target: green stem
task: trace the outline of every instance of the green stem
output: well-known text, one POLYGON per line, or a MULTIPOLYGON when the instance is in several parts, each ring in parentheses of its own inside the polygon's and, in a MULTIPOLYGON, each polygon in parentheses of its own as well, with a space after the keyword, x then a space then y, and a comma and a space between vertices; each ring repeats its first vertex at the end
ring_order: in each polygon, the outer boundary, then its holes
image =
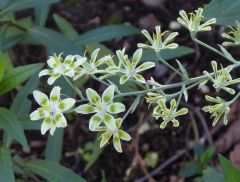
POLYGON ((129 108, 128 110, 123 117, 123 119, 124 121, 129 114, 130 114, 133 109, 133 107, 137 108, 136 107, 135 105, 137 100, 141 98, 138 98, 141 96, 137 96, 133 103, 132 104, 129 108))
POLYGON ((182 88, 178 97, 177 104, 176 103, 176 108, 178 108, 179 104, 183 94, 183 85, 182 88))
POLYGON ((224 54, 218 50, 201 41, 194 36, 195 35, 189 34, 191 35, 191 39, 195 42, 208 49, 223 57, 233 63, 235 63, 238 61, 234 60, 233 60, 229 58, 224 54))
POLYGON ((5 20, 7 21, 0 21, 0 25, 4 25, 11 26, 15 27, 25 32, 28 30, 24 27, 19 25, 13 21, 5 20))
POLYGON ((110 84, 98 78, 94 75, 91 75, 91 77, 97 81, 98 81, 103 84, 107 86, 111 85, 110 84))
POLYGON ((232 100, 228 102, 229 104, 230 105, 234 103, 240 96, 240 91, 232 100))
POLYGON ((73 84, 65 75, 64 78, 71 87, 79 96, 83 101, 85 99, 80 89, 79 89, 75 86, 73 84))
POLYGON ((161 57, 159 53, 156 53, 158 59, 164 64, 175 72, 181 76, 183 75, 176 69, 168 63, 161 57))

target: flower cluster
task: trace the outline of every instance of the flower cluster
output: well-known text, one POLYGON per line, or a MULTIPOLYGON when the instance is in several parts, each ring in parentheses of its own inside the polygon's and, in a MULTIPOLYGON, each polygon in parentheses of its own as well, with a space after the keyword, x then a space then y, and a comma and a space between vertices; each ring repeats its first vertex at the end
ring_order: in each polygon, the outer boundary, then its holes
POLYGON ((215 126, 222 117, 224 118, 224 124, 227 125, 228 121, 227 116, 230 110, 229 103, 230 102, 227 102, 223 99, 219 97, 214 98, 214 97, 209 96, 205 96, 206 100, 217 104, 213 105, 210 105, 203 107, 203 111, 208 112, 211 114, 211 117, 214 117, 214 120, 212 125, 215 126))
POLYGON ((155 103, 156 105, 153 110, 153 117, 157 119, 162 118, 163 122, 160 124, 160 128, 163 129, 166 127, 169 122, 172 122, 174 127, 178 127, 179 126, 179 122, 176 118, 176 117, 187 114, 188 110, 187 108, 183 108, 177 111, 177 106, 176 101, 175 99, 171 99, 170 103, 170 107, 168 108, 166 105, 167 100, 166 99, 162 94, 150 92, 150 93, 146 94, 149 96, 147 98, 146 96, 146 101, 151 104, 155 103))
POLYGON ((147 30, 142 30, 142 32, 146 38, 147 38, 151 45, 143 44, 144 43, 139 43, 137 44, 139 48, 141 48, 152 49, 156 51, 154 52, 159 52, 164 49, 174 49, 178 47, 178 44, 174 43, 170 43, 178 34, 178 32, 168 33, 168 31, 166 31, 162 32, 160 26, 157 26, 155 27, 156 33, 153 33, 152 38, 151 36, 147 30))
MULTIPOLYGON (((129 134, 121 129, 122 122, 127 116, 135 110, 139 103, 142 96, 146 94, 146 101, 150 106, 154 106, 152 116, 156 119, 162 118, 160 126, 161 130, 165 128, 170 121, 174 127, 179 127, 179 121, 175 118, 184 115, 188 112, 188 108, 179 108, 179 103, 184 95, 186 102, 188 97, 187 90, 196 86, 201 80, 200 87, 210 81, 217 92, 224 90, 231 94, 235 94, 235 90, 229 87, 240 82, 240 78, 233 79, 230 73, 234 68, 238 67, 240 63, 231 56, 226 49, 220 46, 222 52, 196 39, 195 35, 199 32, 210 31, 212 24, 216 23, 215 17, 202 23, 203 17, 203 9, 200 8, 194 12, 188 14, 183 10, 179 11, 180 17, 177 19, 179 23, 190 31, 191 38, 198 43, 230 60, 234 64, 224 68, 221 66, 220 70, 215 60, 211 62, 213 72, 211 73, 204 71, 202 76, 193 78, 189 78, 187 72, 180 62, 178 62, 180 71, 177 70, 160 56, 161 51, 167 49, 174 49, 178 47, 178 44, 172 42, 179 33, 175 32, 162 31, 160 26, 155 26, 155 31, 152 35, 146 30, 141 31, 151 44, 137 43, 138 48, 130 58, 125 52, 125 48, 116 51, 116 60, 110 54, 99 58, 99 53, 100 49, 95 49, 89 56, 69 55, 64 58, 62 54, 52 56, 46 61, 50 69, 44 69, 39 73, 39 77, 49 75, 47 82, 50 86, 59 78, 63 76, 67 82, 76 92, 79 96, 81 100, 77 101, 82 103, 78 107, 71 109, 75 104, 76 100, 72 98, 61 99, 60 86, 55 86, 52 90, 49 97, 45 94, 37 90, 32 93, 39 107, 29 115, 32 120, 36 120, 43 119, 40 132, 44 135, 49 129, 52 136, 57 128, 68 126, 64 113, 69 110, 81 114, 91 114, 89 122, 89 131, 100 132, 100 147, 105 146, 112 137, 114 147, 118 152, 122 152, 121 140, 129 141, 131 138, 129 134), (141 72, 155 67, 155 62, 140 62, 143 54, 143 49, 150 49, 154 50, 157 57, 161 62, 170 68, 175 72, 182 76, 183 80, 182 82, 170 84, 165 87, 152 78, 146 81, 141 72), (74 81, 87 75, 108 86, 101 96, 94 90, 90 88, 86 89, 85 96, 80 89, 74 86, 68 78, 70 78, 74 81), (132 92, 121 93, 117 85, 112 84, 107 78, 115 75, 120 76, 119 83, 123 85, 128 81, 133 81, 145 89, 132 92), (126 96, 135 96, 136 100, 132 103, 127 112, 125 105, 113 99, 126 96), (173 94, 167 94, 167 89, 176 89, 182 86, 181 90, 173 94), (126 111, 125 115, 121 118, 119 115, 126 111), (177 102, 174 97, 179 97, 177 102), (114 94, 116 90, 118 95, 114 94)), ((230 101, 226 101, 219 97, 206 96, 206 100, 215 104, 203 107, 203 111, 208 112, 214 117, 213 125, 216 125, 220 118, 224 117, 224 124, 228 124, 227 116, 230 110, 230 106, 236 99, 240 97, 240 92, 230 101)), ((236 22, 236 27, 229 27, 230 31, 221 35, 230 41, 223 42, 224 46, 240 45, 240 23, 236 22)))
POLYGON ((228 29, 227 33, 220 34, 223 35, 221 36, 227 39, 229 40, 222 43, 224 44, 221 45, 226 46, 236 46, 240 45, 240 22, 238 21, 236 21, 236 26, 234 27, 230 26, 228 27, 229 31, 228 29))
POLYGON ((52 85, 56 80, 62 76, 67 76, 73 78, 73 80, 75 80, 85 75, 93 75, 107 72, 104 70, 99 70, 98 67, 103 64, 107 62, 112 58, 108 55, 99 59, 97 59, 98 54, 100 49, 97 49, 92 52, 89 62, 86 56, 83 57, 79 55, 69 55, 64 59, 62 58, 62 54, 51 56, 47 61, 47 63, 50 68, 51 69, 46 69, 42 70, 39 74, 39 77, 46 76, 44 75, 49 75, 48 82, 49 85, 52 85))
POLYGON ((231 94, 235 94, 235 90, 231 88, 227 87, 240 82, 240 78, 234 79, 233 80, 230 73, 232 70, 232 65, 228 66, 229 67, 223 68, 221 65, 221 69, 219 72, 218 67, 216 61, 212 61, 211 63, 213 71, 213 75, 206 71, 202 72, 209 78, 206 81, 202 82, 200 86, 201 86, 207 83, 208 80, 209 80, 213 83, 213 87, 217 90, 215 91, 218 92, 222 89, 226 91, 231 94))
POLYGON ((195 14, 194 12, 190 13, 187 14, 184 10, 181 10, 179 13, 180 17, 178 18, 177 19, 178 22, 187 29, 191 32, 195 33, 199 32, 210 31, 211 29, 211 25, 216 23, 216 19, 214 18, 213 18, 209 20, 204 23, 201 24, 203 18, 204 18, 202 14, 203 13, 203 9, 201 8, 197 8, 199 9, 195 10, 195 14))
POLYGON ((52 90, 50 94, 50 100, 47 96, 47 95, 37 90, 33 92, 33 96, 36 101, 40 106, 37 110, 32 112, 30 115, 31 120, 37 120, 45 118, 41 126, 41 133, 44 135, 50 128, 50 134, 53 135, 56 129, 57 128, 61 127, 63 128, 67 126, 67 122, 65 117, 64 117, 63 113, 73 107, 75 103, 75 99, 69 98, 68 98, 61 100, 60 95, 60 87, 56 86, 52 90))

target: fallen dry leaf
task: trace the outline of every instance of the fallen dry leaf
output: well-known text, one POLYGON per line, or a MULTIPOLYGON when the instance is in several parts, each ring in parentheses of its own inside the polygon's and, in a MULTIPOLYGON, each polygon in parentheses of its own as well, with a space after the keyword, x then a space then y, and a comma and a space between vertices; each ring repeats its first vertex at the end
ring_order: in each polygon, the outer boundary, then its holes
POLYGON ((231 120, 228 125, 230 125, 226 132, 222 134, 221 135, 220 137, 215 143, 216 148, 217 152, 222 153, 223 153, 227 151, 231 148, 236 144, 240 142, 240 131, 239 133, 240 125, 240 116, 239 112, 237 115, 238 106, 239 108, 239 103, 235 103, 231 108, 231 112, 229 115, 231 118, 232 116, 231 120))
POLYGON ((234 148, 230 153, 230 159, 237 168, 240 169, 240 142, 234 146, 234 148))

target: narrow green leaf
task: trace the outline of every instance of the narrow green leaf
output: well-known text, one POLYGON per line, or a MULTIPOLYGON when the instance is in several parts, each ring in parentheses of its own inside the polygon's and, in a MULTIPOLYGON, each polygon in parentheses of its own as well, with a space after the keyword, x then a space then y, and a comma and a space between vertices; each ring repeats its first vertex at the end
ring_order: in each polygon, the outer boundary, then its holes
POLYGON ((3 182, 15 182, 15 179, 13 170, 13 166, 11 156, 11 152, 7 149, 2 147, 1 149, 0 147, 0 181, 3 182))
POLYGON ((213 168, 209 167, 207 169, 203 171, 203 182, 224 182, 224 178, 223 174, 222 174, 217 170, 213 168))
POLYGON ((49 55, 55 53, 60 53, 64 52, 66 55, 69 54, 80 54, 81 52, 81 47, 77 46, 69 40, 67 39, 61 34, 53 30, 47 28, 41 27, 34 27, 28 30, 28 31, 32 38, 40 44, 45 46, 48 50, 48 53, 49 55))
MULTIPOLYGON (((17 11, 30 8, 37 7, 38 7, 42 5, 44 1, 34 0, 14 0, 16 1, 12 1, 3 11, 5 12, 12 11, 17 11)), ((52 4, 58 2, 58 0, 50 0, 46 1, 48 4, 52 4)))
POLYGON ((46 22, 48 15, 50 7, 50 6, 52 3, 56 3, 60 1, 58 0, 53 0, 51 1, 42 1, 42 3, 37 7, 35 7, 35 19, 36 25, 40 26, 44 26, 46 22))
POLYGON ((12 0, 0 0, 0 9, 2 9, 12 0))
MULTIPOLYGON (((0 82, 1 82, 5 72, 6 63, 3 61, 2 62, 0 57, 0 82)), ((1 58, 1 54, 0 56, 1 58)))
POLYGON ((78 175, 73 172, 69 169, 65 168, 65 167, 60 165, 57 163, 49 161, 41 160, 31 160, 27 162, 26 162, 24 166, 24 167, 26 170, 30 170, 45 179, 51 181, 54 179, 54 182, 65 182, 67 181, 72 182, 85 182, 85 180, 78 175))
POLYGON ((77 32, 67 20, 56 14, 54 14, 53 17, 58 27, 63 34, 72 41, 76 40, 79 36, 79 34, 77 32))
POLYGON ((3 78, 1 83, 0 84, 0 95, 1 95, 9 91, 25 81, 31 76, 37 72, 43 65, 39 63, 40 64, 32 64, 24 66, 20 66, 16 68, 10 70, 3 78))
POLYGON ((45 159, 49 161, 52 161, 58 163, 60 161, 61 157, 62 150, 63 136, 64 131, 63 128, 58 128, 53 136, 49 135, 48 134, 47 146, 45 152, 45 159))
POLYGON ((189 79, 189 77, 187 72, 185 68, 181 63, 182 62, 180 62, 177 60, 176 60, 179 67, 183 76, 183 79, 184 81, 189 79))
POLYGON ((202 171, 201 166, 200 168, 200 163, 199 163, 195 161, 191 161, 193 162, 189 162, 185 163, 184 167, 180 170, 179 175, 185 177, 191 177, 201 173, 202 171))
POLYGON ((91 30, 81 35, 80 36, 76 43, 79 45, 83 45, 88 44, 100 42, 110 40, 116 38, 127 36, 129 36, 141 34, 140 30, 137 28, 132 26, 124 25, 108 25, 110 26, 105 26, 91 30))
POLYGON ((239 11, 240 7, 240 0, 228 1, 230 0, 212 0, 209 4, 204 7, 204 9, 203 14, 205 18, 205 20, 208 20, 212 18, 217 18, 217 24, 222 25, 234 25, 236 20, 238 20, 240 19, 240 15, 239 11))
POLYGON ((25 131, 26 130, 40 130, 40 129, 42 122, 43 121, 32 121, 30 118, 29 114, 19 114, 21 115, 17 115, 17 118, 19 122, 25 131))
POLYGON ((223 53, 229 60, 236 61, 232 56, 223 46, 219 45, 219 46, 221 49, 223 53))
MULTIPOLYGON (((162 50, 160 53, 161 57, 165 60, 168 60, 173 59, 179 57, 185 56, 193 53, 194 51, 194 49, 182 46, 177 47, 179 48, 174 49, 170 49, 162 50)), ((141 60, 146 61, 154 61, 158 60, 158 59, 154 50, 150 50, 151 49, 147 50, 143 50, 143 55, 141 60)))
POLYGON ((21 35, 16 35, 4 38, 2 42, 2 45, 0 45, 3 52, 4 51, 5 51, 11 48, 16 45, 16 44, 21 42, 25 40, 26 39, 26 35, 24 34, 19 34, 21 35))
POLYGON ((21 88, 17 94, 11 106, 10 110, 16 114, 26 114, 30 112, 31 106, 31 102, 28 98, 28 95, 31 93, 38 87, 39 81, 38 73, 33 76, 33 77, 28 80, 24 87, 21 88))
POLYGON ((226 159, 223 155, 219 154, 219 159, 221 166, 223 169, 224 178, 224 182, 239 182, 240 180, 240 172, 230 161, 226 159))
POLYGON ((14 113, 13 113, 9 110, 3 107, 0 107, 0 127, 4 129, 5 132, 11 137, 18 141, 23 147, 28 148, 27 140, 22 127, 18 121, 14 113))

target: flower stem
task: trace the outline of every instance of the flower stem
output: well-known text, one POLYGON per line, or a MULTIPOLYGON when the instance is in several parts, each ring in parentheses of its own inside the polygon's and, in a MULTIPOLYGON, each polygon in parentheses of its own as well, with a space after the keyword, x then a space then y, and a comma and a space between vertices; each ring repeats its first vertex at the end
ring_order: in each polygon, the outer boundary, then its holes
POLYGON ((175 72, 181 76, 183 75, 176 69, 168 63, 161 57, 159 53, 156 53, 158 59, 164 64, 175 72))
POLYGON ((74 86, 72 82, 65 76, 64 77, 64 78, 71 87, 79 96, 83 101, 84 99, 84 97, 81 91, 81 90, 74 86))
POLYGON ((94 75, 91 75, 91 77, 97 81, 98 81, 103 84, 107 86, 111 85, 110 84, 98 78, 94 75))
POLYGON ((195 42, 208 49, 223 57, 233 63, 235 63, 238 61, 229 58, 224 54, 218 50, 201 41, 195 37, 195 36, 191 34, 191 39, 195 42))
POLYGON ((229 104, 230 105, 234 103, 240 96, 240 91, 232 100, 228 102, 229 104))

